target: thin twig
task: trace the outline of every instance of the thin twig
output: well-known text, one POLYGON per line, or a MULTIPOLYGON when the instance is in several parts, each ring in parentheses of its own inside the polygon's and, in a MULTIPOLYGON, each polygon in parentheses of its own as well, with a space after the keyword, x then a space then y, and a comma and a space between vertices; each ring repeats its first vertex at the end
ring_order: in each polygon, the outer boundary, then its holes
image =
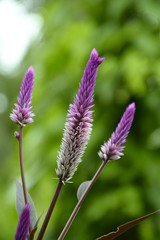
POLYGON ((54 194, 50 205, 44 221, 38 236, 37 240, 42 240, 45 232, 48 225, 48 223, 52 214, 54 208, 58 197, 60 193, 61 189, 63 185, 62 181, 60 178, 56 189, 56 190, 54 194))
POLYGON ((88 193, 97 179, 107 162, 108 161, 103 161, 101 165, 95 174, 90 183, 79 200, 72 213, 65 226, 58 239, 59 240, 63 240, 69 229, 79 210, 82 204, 88 193))
MULTIPOLYGON (((28 202, 27 195, 27 191, 25 179, 24 171, 23 156, 22 143, 23 127, 21 125, 19 131, 19 136, 18 141, 19 139, 19 151, 20 165, 21 175, 22 185, 24 196, 24 200, 26 205, 28 202)), ((31 234, 32 228, 31 223, 30 225, 29 231, 31 234)))
POLYGON ((19 133, 19 151, 20 163, 21 177, 23 190, 25 203, 26 205, 28 201, 27 196, 27 192, 25 180, 24 170, 23 159, 22 144, 22 140, 23 128, 24 127, 20 126, 19 133))

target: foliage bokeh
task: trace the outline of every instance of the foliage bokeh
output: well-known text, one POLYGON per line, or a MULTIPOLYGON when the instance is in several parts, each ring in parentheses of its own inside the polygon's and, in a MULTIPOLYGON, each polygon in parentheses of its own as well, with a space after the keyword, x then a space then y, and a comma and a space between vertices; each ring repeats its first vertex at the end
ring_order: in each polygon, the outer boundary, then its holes
MULTIPOLYGON (((35 70, 35 82, 33 94, 33 109, 36 115, 33 124, 25 128, 23 145, 25 170, 28 189, 35 203, 38 217, 44 209, 43 220, 57 183, 55 171, 57 154, 60 146, 68 105, 72 102, 78 88, 78 84, 82 76, 85 65, 94 46, 101 56, 105 56, 106 59, 99 69, 95 92, 94 125, 90 141, 82 162, 73 178, 73 184, 66 184, 62 191, 44 239, 57 239, 72 210, 76 203, 76 192, 80 183, 91 178, 101 162, 97 154, 102 143, 110 137, 127 105, 134 100, 136 104, 136 113, 133 125, 126 144, 125 155, 121 160, 109 163, 91 191, 84 203, 66 238, 76 240, 90 240, 114 230, 119 225, 135 218, 146 214, 159 208, 160 198, 160 180, 159 175, 160 163, 159 159, 160 153, 160 58, 159 43, 160 21, 160 2, 151 0, 133 1, 122 0, 66 1, 55 1, 31 1, 28 10, 35 12, 43 18, 43 26, 39 36, 30 46, 25 57, 16 71, 12 76, 1 74, 0 79, 1 92, 5 93, 9 99, 9 106, 6 112, 0 117, 0 148, 1 156, 0 165, 1 213, 0 222, 1 230, 0 239, 13 239, 18 221, 14 203, 15 193, 15 179, 20 177, 18 155, 18 146, 13 134, 17 127, 9 119, 9 114, 16 99, 25 72, 31 64, 35 70)), ((159 215, 157 215, 127 233, 118 239, 155 240, 160 234, 159 215)))

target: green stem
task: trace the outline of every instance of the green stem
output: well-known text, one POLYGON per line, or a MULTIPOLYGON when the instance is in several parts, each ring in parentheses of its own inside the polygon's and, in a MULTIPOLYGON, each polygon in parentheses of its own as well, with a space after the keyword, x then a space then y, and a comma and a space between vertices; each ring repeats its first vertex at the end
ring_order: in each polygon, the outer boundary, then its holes
POLYGON ((88 193, 97 179, 107 162, 108 161, 103 161, 101 165, 95 174, 90 183, 79 200, 72 213, 65 226, 58 239, 59 240, 63 240, 69 229, 79 210, 82 204, 88 193))
POLYGON ((60 193, 61 189, 63 185, 62 181, 60 178, 56 189, 56 190, 54 194, 50 205, 44 221, 38 236, 37 240, 42 240, 47 227, 51 216, 56 203, 58 197, 60 193))

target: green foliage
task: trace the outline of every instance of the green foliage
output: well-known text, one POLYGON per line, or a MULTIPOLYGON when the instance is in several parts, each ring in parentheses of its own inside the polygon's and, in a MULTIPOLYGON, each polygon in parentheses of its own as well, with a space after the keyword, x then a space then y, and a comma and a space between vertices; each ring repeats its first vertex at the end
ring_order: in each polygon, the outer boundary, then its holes
MULTIPOLYGON (((53 216, 44 239, 57 239, 61 231, 77 201, 76 196, 77 189, 81 182, 91 179, 101 162, 97 154, 102 143, 110 137, 128 103, 132 101, 136 102, 136 113, 133 125, 126 145, 125 154, 121 160, 108 164, 85 201, 66 238, 76 240, 90 240, 114 230, 123 223, 146 214, 159 208, 160 198, 159 188, 160 184, 159 172, 160 166, 159 158, 160 154, 160 60, 159 42, 160 20, 160 2, 153 0, 132 1, 122 0, 89 0, 63 1, 42 1, 41 6, 37 0, 32 10, 40 15, 44 22, 39 36, 31 45, 17 72, 13 77, 3 76, 3 82, 0 82, 1 89, 9 98, 9 108, 1 117, 0 129, 1 133, 0 142, 1 158, 0 162, 1 214, 0 222, 1 230, 0 239, 13 239, 18 221, 16 214, 14 199, 15 193, 15 179, 20 176, 18 156, 18 147, 17 140, 12 137, 16 127, 9 119, 9 113, 16 99, 23 76, 29 65, 33 65, 35 72, 35 84, 33 92, 33 110, 36 115, 34 123, 24 129, 23 143, 24 159, 27 187, 35 204, 38 216, 45 210, 38 227, 40 226, 43 220, 57 183, 55 171, 57 154, 60 146, 64 125, 69 103, 73 102, 84 68, 93 47, 97 49, 101 56, 105 56, 106 60, 100 67, 95 90, 95 108, 94 125, 91 139, 81 164, 73 179, 74 183, 66 185, 62 191, 53 216)), ((135 240, 155 240, 160 235, 159 214, 129 232, 126 239, 135 240)), ((119 238, 125 240, 125 235, 119 238)))
MULTIPOLYGON (((16 210, 19 217, 20 218, 22 212, 25 206, 25 202, 24 197, 22 185, 17 181, 16 182, 16 210)), ((37 220, 36 215, 36 211, 33 201, 30 196, 31 195, 27 194, 27 197, 30 208, 30 214, 31 226, 35 227, 37 220)))

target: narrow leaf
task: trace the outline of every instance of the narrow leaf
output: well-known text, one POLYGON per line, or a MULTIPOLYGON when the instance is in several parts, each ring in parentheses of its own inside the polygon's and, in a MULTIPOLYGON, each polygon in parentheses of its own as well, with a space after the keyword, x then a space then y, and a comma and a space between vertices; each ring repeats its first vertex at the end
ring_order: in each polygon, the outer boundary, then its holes
POLYGON ((91 181, 86 181, 82 183, 81 184, 78 189, 77 191, 77 195, 78 201, 79 201, 81 197, 89 185, 91 181))
POLYGON ((30 240, 33 240, 34 238, 34 236, 38 228, 38 224, 43 214, 43 211, 42 213, 37 220, 30 234, 30 240))
POLYGON ((34 226, 34 228, 39 226, 38 225, 38 224, 43 214, 43 211, 37 220, 34 226))
POLYGON ((103 236, 98 238, 97 240, 111 240, 115 239, 119 236, 123 234, 125 232, 142 222, 148 218, 158 213, 160 213, 160 210, 156 210, 158 211, 153 212, 142 217, 141 217, 129 222, 122 225, 117 228, 117 231, 109 233, 109 234, 103 236))
MULTIPOLYGON (((20 183, 18 182, 20 181, 16 181, 16 210, 19 217, 20 217, 22 211, 25 205, 24 195, 23 193, 23 189, 20 183)), ((28 202, 30 206, 30 215, 31 225, 34 226, 35 226, 37 220, 36 217, 36 210, 32 199, 30 195, 29 194, 28 192, 27 194, 28 202)))

